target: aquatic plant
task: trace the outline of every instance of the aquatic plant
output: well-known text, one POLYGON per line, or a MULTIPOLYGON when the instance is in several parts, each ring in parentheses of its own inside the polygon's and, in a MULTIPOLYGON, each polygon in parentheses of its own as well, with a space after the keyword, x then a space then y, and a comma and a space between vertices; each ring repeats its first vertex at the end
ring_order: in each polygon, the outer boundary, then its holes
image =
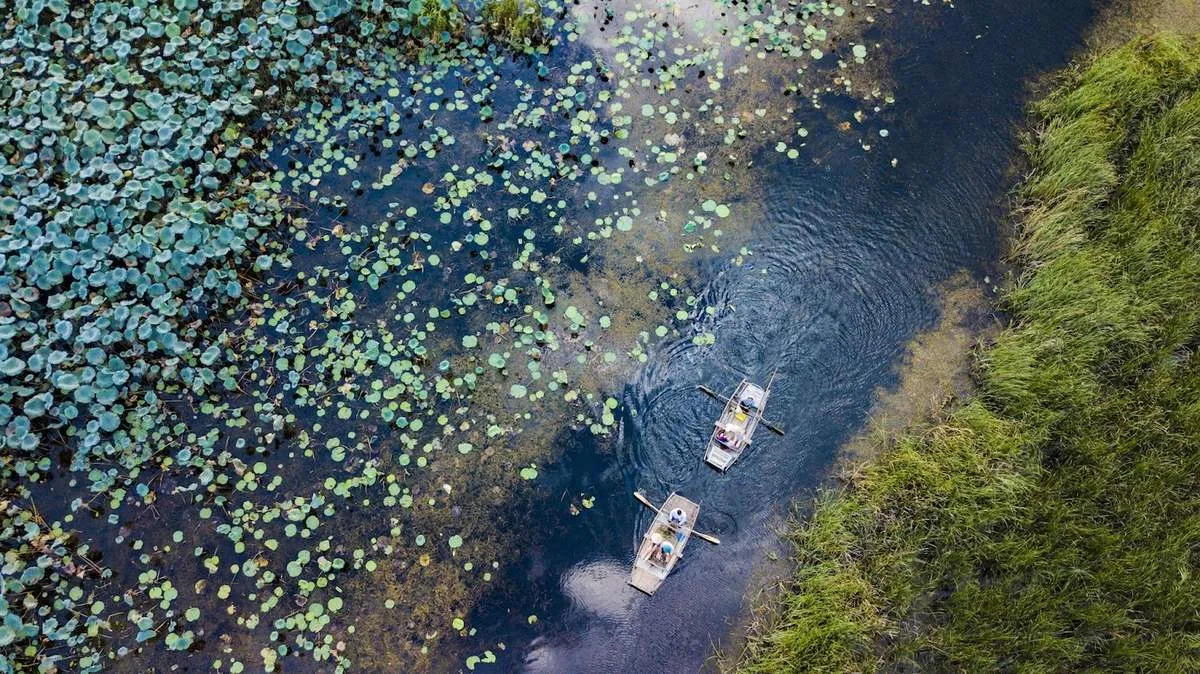
MULTIPOLYGON (((333 25, 354 8, 347 2, 179 3, 173 5, 21 3, 15 9, 0 45, 0 60, 6 73, 0 92, 5 123, 0 131, 1 219, 5 224, 0 312, 0 425, 4 426, 4 497, 23 500, 54 468, 51 445, 65 444, 91 494, 109 494, 114 510, 126 496, 153 501, 146 483, 130 484, 156 453, 204 468, 204 482, 213 479, 206 460, 215 438, 184 448, 169 445, 178 428, 169 421, 162 394, 198 393, 229 380, 220 345, 202 342, 200 325, 221 307, 242 304, 257 275, 274 263, 262 234, 288 226, 292 215, 268 177, 252 170, 264 145, 260 123, 305 91, 320 97, 324 84, 341 81, 333 25), (255 269, 237 273, 239 261, 253 257, 255 269)), ((44 603, 4 606, 4 667, 68 665, 87 672, 99 665, 92 646, 110 623, 107 619, 72 617, 78 587, 67 589, 63 567, 93 578, 108 577, 106 568, 81 565, 71 546, 47 543, 46 532, 63 528, 5 500, 6 574, 16 573, 28 597, 46 595, 44 603)), ((408 25, 392 22, 386 31, 405 34, 408 25)), ((369 14, 383 10, 363 3, 358 9, 369 14)), ((183 647, 182 637, 174 636, 168 647, 183 647)))
POLYGON ((1200 249, 1197 245, 1200 180, 1200 40, 1166 35, 1133 43, 1068 72, 1058 89, 1033 107, 1039 126, 1027 146, 1033 170, 1020 189, 1022 230, 1016 250, 1026 272, 1003 300, 1013 325, 978 356, 979 398, 949 409, 929 431, 894 439, 876 461, 844 471, 846 487, 824 493, 811 516, 793 529, 798 568, 770 618, 752 637, 737 672, 858 671, 867 669, 1101 671, 1188 671, 1195 668, 1200 597, 1195 554, 1200 537, 1195 514, 1200 508, 1200 350, 1200 249))
MULTIPOLYGON (((270 0, 260 3, 179 1, 171 3, 19 3, 0 40, 1 194, 0 423, 5 429, 0 500, 6 594, 19 602, 0 599, 0 670, 92 670, 118 659, 128 668, 165 668, 206 653, 219 671, 283 670, 289 658, 308 657, 341 672, 356 655, 399 669, 420 668, 492 580, 504 547, 496 512, 536 485, 562 428, 603 437, 620 424, 620 402, 604 393, 610 382, 648 358, 657 341, 678 336, 704 348, 718 337, 680 262, 694 255, 752 255, 723 225, 750 208, 745 170, 763 143, 783 142, 782 155, 795 160, 803 147, 788 98, 753 103, 766 84, 732 62, 753 57, 800 89, 814 50, 834 52, 832 22, 847 17, 837 2, 808 3, 794 22, 779 8, 728 7, 736 39, 716 41, 713 27, 663 26, 655 6, 626 11, 621 32, 565 65, 543 58, 551 45, 584 41, 593 25, 561 4, 270 0), (371 638, 398 622, 408 626, 404 640, 371 638), (710 172, 709 156, 729 164, 710 172)), ((488 650, 467 666, 496 659, 488 650)), ((888 101, 867 89, 864 101, 888 101)))
POLYGON ((481 10, 481 16, 485 30, 494 38, 520 48, 533 48, 546 40, 546 36, 541 9, 536 2, 521 0, 486 0, 481 10))
POLYGON ((419 0, 415 5, 419 8, 413 9, 411 5, 408 11, 412 12, 414 19, 413 23, 416 34, 432 38, 443 43, 449 43, 454 40, 461 38, 467 26, 467 20, 462 11, 457 4, 448 0, 419 0))

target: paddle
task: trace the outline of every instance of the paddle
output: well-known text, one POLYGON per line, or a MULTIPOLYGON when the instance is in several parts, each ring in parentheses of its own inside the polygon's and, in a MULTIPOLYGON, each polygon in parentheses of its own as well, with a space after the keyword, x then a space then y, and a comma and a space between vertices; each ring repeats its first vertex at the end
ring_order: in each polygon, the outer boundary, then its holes
MULTIPOLYGON (((784 431, 764 418, 759 412, 754 415, 771 431, 780 436, 784 436, 784 431)), ((697 389, 713 398, 724 402, 728 402, 729 398, 715 392, 703 385, 698 385, 697 389)))
MULTIPOLYGON (((693 535, 699 538, 715 545, 719 545, 720 541, 717 537, 697 531, 694 528, 688 527, 693 535)), ((634 494, 635 498, 643 504, 659 513, 663 512, 656 506, 645 496, 639 492, 635 491, 634 494)))

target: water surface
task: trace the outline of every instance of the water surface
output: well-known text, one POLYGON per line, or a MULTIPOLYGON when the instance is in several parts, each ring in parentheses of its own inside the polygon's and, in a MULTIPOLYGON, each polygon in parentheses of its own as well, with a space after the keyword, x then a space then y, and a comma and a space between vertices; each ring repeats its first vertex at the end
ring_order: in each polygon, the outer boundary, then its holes
MULTIPOLYGON (((876 386, 895 384, 894 365, 911 336, 937 320, 936 285, 964 268, 980 279, 997 273, 1000 229, 1029 79, 1061 65, 1078 45, 1095 8, 1086 0, 1052 3, 1021 0, 964 4, 933 12, 903 6, 870 37, 906 48, 889 61, 898 112, 869 121, 889 132, 887 141, 864 153, 857 133, 824 134, 810 145, 811 162, 784 162, 766 155, 763 216, 752 225, 752 256, 742 265, 715 263, 705 270, 704 303, 719 308, 712 320, 716 346, 701 349, 686 340, 664 343, 624 391, 619 438, 608 449, 577 435, 563 451, 559 463, 544 472, 528 535, 503 587, 484 600, 470 622, 478 631, 470 652, 494 651, 504 672, 688 672, 701 670, 743 609, 743 595, 766 554, 781 551, 773 528, 793 498, 802 498, 824 479, 840 445, 863 423, 876 386), (697 528, 720 536, 721 547, 694 541, 671 577, 652 599, 625 585, 634 549, 653 514, 629 496, 637 488, 660 502, 674 490, 702 504, 697 528), (762 382, 778 367, 767 417, 788 430, 782 439, 760 429, 753 448, 725 476, 702 464, 702 448, 721 405, 694 390, 697 383, 728 392, 743 376, 762 382), (592 508, 578 508, 584 496, 596 498, 592 508)), ((829 100, 824 112, 833 122, 852 119, 853 102, 829 100)))
POLYGON ((1003 200, 1026 79, 1062 63, 1092 13, 1084 0, 1045 6, 1023 0, 961 7, 906 5, 867 31, 869 61, 897 97, 891 107, 850 63, 861 18, 814 2, 805 18, 829 27, 819 62, 773 30, 723 34, 745 18, 720 3, 694 7, 622 2, 575 9, 596 15, 544 58, 512 58, 498 52, 418 64, 391 57, 362 85, 296 112, 296 125, 263 159, 304 217, 241 309, 206 322, 204 339, 242 374, 203 395, 174 394, 167 401, 179 423, 161 449, 200 471, 162 471, 136 500, 82 501, 79 477, 65 471, 37 486, 36 502, 54 520, 80 509, 71 526, 100 549, 117 587, 182 587, 177 606, 124 596, 130 618, 107 642, 125 670, 252 668, 281 653, 280 671, 333 671, 332 656, 362 671, 459 670, 490 650, 503 672, 695 672, 725 638, 764 555, 783 552, 771 528, 787 506, 823 480, 840 444, 862 424, 876 387, 894 382, 893 365, 911 336, 937 319, 937 284, 964 268, 979 278, 995 272, 1003 200), (650 514, 629 496, 637 488, 659 501, 675 490, 703 504, 698 527, 722 537, 721 547, 694 542, 674 574, 652 600, 625 585, 629 563, 650 514), (778 367, 768 418, 789 430, 783 439, 761 430, 753 449, 725 476, 701 464, 702 447, 721 405, 695 392, 697 383, 727 392, 744 376, 763 382, 778 367), (171 648, 156 630, 196 632, 171 648), (850 95, 827 92, 809 105, 817 81, 850 95))

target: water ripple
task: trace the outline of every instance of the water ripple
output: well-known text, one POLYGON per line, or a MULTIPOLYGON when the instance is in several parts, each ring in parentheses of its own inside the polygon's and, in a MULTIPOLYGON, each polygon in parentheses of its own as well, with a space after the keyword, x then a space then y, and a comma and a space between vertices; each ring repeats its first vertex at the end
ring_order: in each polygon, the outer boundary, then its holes
MULTIPOLYGON (((776 540, 770 529, 792 496, 819 483, 841 443, 862 423, 875 388, 893 382, 892 366, 911 335, 935 321, 937 308, 929 289, 963 267, 985 274, 997 255, 997 220, 1015 137, 1009 130, 1020 117, 1025 78, 1064 60, 1091 14, 1088 0, 1046 4, 1029 0, 969 4, 946 13, 937 26, 898 24, 894 41, 921 46, 900 57, 894 77, 905 117, 888 122, 894 133, 881 148, 866 156, 850 136, 821 151, 821 164, 761 162, 760 170, 772 180, 743 263, 714 270, 700 295, 694 328, 716 336, 713 347, 695 346, 690 333, 660 345, 623 394, 625 412, 617 448, 612 454, 582 446, 562 458, 570 490, 598 493, 596 508, 578 517, 545 522, 546 532, 535 536, 554 540, 557 552, 547 552, 545 582, 555 581, 553 590, 527 592, 545 618, 535 627, 497 615, 486 632, 513 645, 506 670, 532 672, 693 672, 699 670, 742 606, 742 596, 755 565, 776 540), (697 527, 722 537, 719 549, 696 540, 669 581, 650 600, 624 584, 632 552, 652 514, 628 498, 634 488, 659 501, 675 490, 702 504, 697 527), (763 382, 778 368, 766 417, 787 429, 785 438, 760 430, 746 456, 727 474, 717 474, 702 463, 703 448, 721 405, 696 391, 697 383, 727 392, 743 377, 763 382), (1021 37, 1018 51, 1000 36, 1021 37)), ((526 582, 529 565, 515 572, 526 582)), ((853 112, 834 108, 830 117, 853 112)))

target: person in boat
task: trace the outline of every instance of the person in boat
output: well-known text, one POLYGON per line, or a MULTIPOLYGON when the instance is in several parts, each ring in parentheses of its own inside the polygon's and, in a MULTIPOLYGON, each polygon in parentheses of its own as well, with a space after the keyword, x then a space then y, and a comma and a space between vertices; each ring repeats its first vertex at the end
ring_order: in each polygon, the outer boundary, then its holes
POLYGON ((741 426, 737 424, 728 427, 722 426, 718 428, 716 438, 719 443, 730 449, 737 450, 741 444, 740 432, 741 426))
POLYGON ((670 559, 670 557, 673 552, 673 547, 669 541, 663 541, 661 544, 653 549, 650 556, 650 561, 657 564, 666 565, 670 559))
POLYGON ((668 521, 671 526, 675 528, 681 528, 687 523, 687 513, 680 508, 675 508, 668 514, 668 521))
POLYGON ((732 446, 734 440, 724 427, 717 429, 716 438, 719 443, 726 446, 732 446))

